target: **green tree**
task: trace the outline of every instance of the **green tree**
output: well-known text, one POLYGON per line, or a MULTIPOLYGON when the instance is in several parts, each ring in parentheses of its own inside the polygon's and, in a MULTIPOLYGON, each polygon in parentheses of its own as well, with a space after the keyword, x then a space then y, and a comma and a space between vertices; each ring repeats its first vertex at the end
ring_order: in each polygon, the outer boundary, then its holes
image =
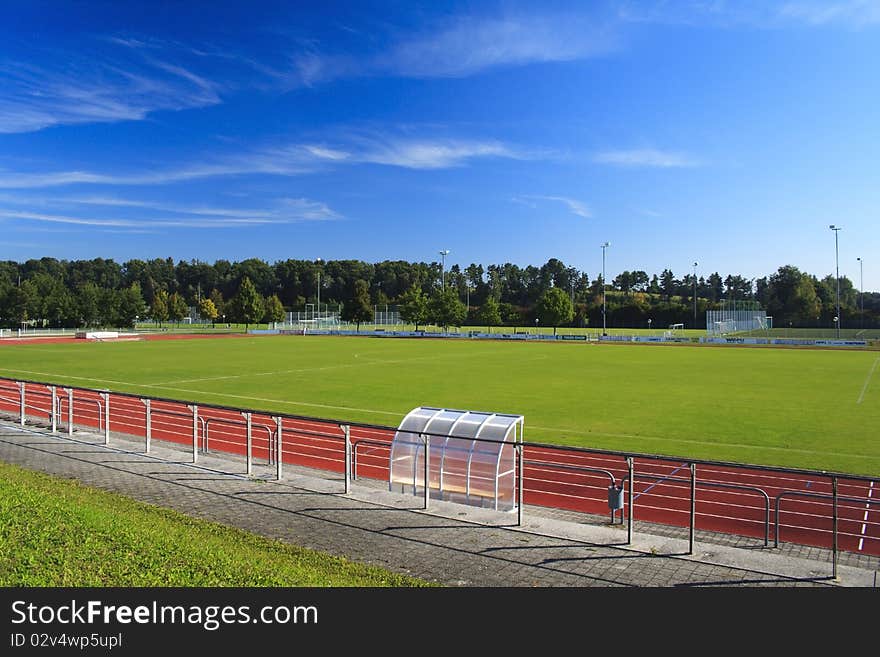
POLYGON ((219 314, 218 310, 214 302, 211 298, 203 298, 199 305, 199 313, 201 317, 209 319, 212 323, 212 328, 214 327, 215 321, 219 314))
POLYGON ((476 319, 481 324, 487 326, 487 332, 491 332, 491 327, 500 325, 502 322, 500 307, 498 302, 495 298, 490 296, 484 302, 479 308, 476 319))
POLYGON ((769 277, 767 293, 767 314, 780 319, 784 322, 792 322, 798 325, 809 325, 813 323, 819 318, 821 310, 821 303, 816 293, 816 289, 813 278, 793 265, 786 265, 778 269, 776 273, 769 277))
POLYGON ((559 325, 565 323, 569 323, 573 320, 574 313, 570 298, 564 291, 559 288, 551 288, 544 292, 541 296, 536 307, 536 314, 541 323, 546 326, 553 326, 555 335, 559 325))
POLYGON ((222 293, 217 288, 213 288, 210 293, 209 297, 213 304, 216 310, 215 318, 219 316, 223 315, 227 312, 226 303, 222 293))
POLYGON ((120 291, 118 302, 118 318, 121 326, 129 326, 134 327, 138 319, 146 314, 146 305, 141 290, 140 282, 135 281, 127 289, 120 291))
POLYGON ((81 285, 76 295, 76 302, 81 324, 84 327, 96 326, 100 315, 100 289, 95 283, 89 282, 81 285))
POLYGON ((514 327, 514 328, 522 323, 522 315, 515 305, 506 302, 502 302, 498 305, 503 323, 514 327))
POLYGON ((284 319, 284 308, 281 301, 275 293, 272 296, 267 298, 265 304, 265 314, 263 319, 268 323, 271 322, 282 322, 284 319))
POLYGON ((171 294, 168 301, 169 319, 176 322, 178 324, 188 315, 188 308, 185 301, 181 295, 175 292, 176 293, 171 294))
POLYGON ((460 326, 464 323, 467 314, 467 310, 465 306, 458 297, 458 290, 451 287, 446 287, 438 292, 431 299, 429 303, 428 312, 429 317, 434 323, 447 329, 450 326, 460 326))
POLYGON ((169 298, 166 291, 161 289, 156 291, 150 310, 150 314, 153 319, 158 322, 160 327, 162 326, 162 322, 169 320, 169 298))
POLYGON ((7 311, 14 324, 20 325, 29 320, 28 311, 29 299, 26 287, 18 286, 10 289, 7 298, 7 311))
POLYGON ((340 317, 347 322, 356 322, 356 331, 359 331, 360 323, 372 320, 374 315, 372 307, 370 303, 369 286, 365 280, 355 280, 353 287, 353 292, 350 298, 346 300, 340 317))
POLYGON ((245 331, 247 331, 250 324, 258 322, 262 317, 264 313, 264 303, 262 298, 251 281, 249 277, 245 276, 242 280, 239 290, 234 303, 235 311, 238 317, 245 325, 245 331))
POLYGON ((401 295, 398 306, 398 310, 401 318, 404 322, 415 324, 415 330, 418 330, 419 325, 427 321, 428 315, 428 299, 418 284, 414 283, 401 295))

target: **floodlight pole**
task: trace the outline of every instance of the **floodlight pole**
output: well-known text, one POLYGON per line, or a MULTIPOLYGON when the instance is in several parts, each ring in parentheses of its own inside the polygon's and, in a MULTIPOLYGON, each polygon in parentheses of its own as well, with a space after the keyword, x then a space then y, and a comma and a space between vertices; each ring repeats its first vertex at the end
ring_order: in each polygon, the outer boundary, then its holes
POLYGON ((840 327, 841 321, 840 308, 840 288, 839 265, 838 238, 838 232, 842 229, 832 224, 828 227, 834 231, 835 237, 836 278, 836 337, 840 339, 840 327))
POLYGON ((320 264, 323 260, 321 258, 317 258, 316 262, 317 262, 319 268, 317 271, 317 310, 316 327, 319 326, 320 316, 320 292, 321 288, 320 277, 320 264))
POLYGON ((864 322, 864 310, 863 287, 863 261, 861 257, 857 257, 857 261, 859 262, 860 272, 859 301, 860 299, 860 327, 863 328, 864 322))
POLYGON ((606 287, 605 272, 606 252, 606 248, 610 246, 610 242, 605 242, 601 245, 603 257, 602 268, 603 300, 602 319, 603 317, 603 336, 607 335, 606 324, 606 287))
POLYGON ((441 256, 441 290, 445 290, 445 258, 451 251, 447 249, 445 249, 438 252, 441 256))
POLYGON ((698 262, 695 261, 693 264, 694 294, 694 299, 693 303, 694 307, 694 328, 696 328, 697 318, 697 288, 696 267, 698 266, 698 262))

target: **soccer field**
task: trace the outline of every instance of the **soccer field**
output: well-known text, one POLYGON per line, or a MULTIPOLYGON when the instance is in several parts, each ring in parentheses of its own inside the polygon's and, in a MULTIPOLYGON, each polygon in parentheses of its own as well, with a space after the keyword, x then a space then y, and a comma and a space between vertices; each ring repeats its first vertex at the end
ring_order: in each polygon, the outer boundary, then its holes
POLYGON ((264 336, 256 337, 91 343, 0 345, 0 376, 58 383, 320 417, 396 426, 407 411, 422 405, 525 415, 525 440, 675 456, 880 475, 880 353, 874 351, 579 343, 517 343, 461 340, 420 340, 330 337, 264 336))

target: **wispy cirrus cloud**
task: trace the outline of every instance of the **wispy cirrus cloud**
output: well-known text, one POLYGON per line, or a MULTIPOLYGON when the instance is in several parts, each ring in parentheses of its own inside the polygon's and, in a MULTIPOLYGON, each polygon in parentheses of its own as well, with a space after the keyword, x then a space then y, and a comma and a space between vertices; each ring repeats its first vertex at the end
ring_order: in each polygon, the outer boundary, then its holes
POLYGON ((875 0, 790 0, 782 3, 763 0, 680 0, 673 2, 666 0, 621 0, 616 9, 616 16, 622 23, 649 23, 683 25, 695 27, 741 27, 763 29, 780 29, 796 24, 818 27, 835 24, 853 28, 860 28, 880 24, 880 4, 875 0))
POLYGON ((514 202, 521 203, 534 208, 538 207, 535 201, 548 201, 561 203, 565 205, 572 214, 585 218, 590 218, 593 216, 591 211, 585 203, 579 200, 564 196, 548 195, 523 195, 512 198, 514 202))
POLYGON ((61 51, 54 52, 52 62, 37 64, 14 60, 0 60, 0 133, 31 132, 58 125, 142 120, 155 111, 200 108, 220 103, 222 86, 178 62, 172 63, 153 51, 142 55, 141 42, 118 40, 98 56, 61 51))
POLYGON ((598 163, 626 167, 669 168, 678 168, 699 167, 703 164, 700 160, 686 153, 670 151, 665 151, 649 148, 644 149, 635 149, 611 150, 599 152, 594 155, 593 160, 598 163))
POLYGON ((256 209, 209 206, 187 206, 179 204, 171 204, 148 200, 131 199, 108 196, 83 196, 81 197, 67 197, 53 200, 59 203, 104 207, 144 208, 173 214, 201 216, 233 220, 241 219, 257 222, 264 220, 271 222, 282 220, 326 220, 339 218, 341 216, 324 203, 305 198, 294 198, 284 197, 272 200, 269 207, 256 209))
POLYGON ((540 63, 573 61, 601 55, 616 49, 617 43, 612 21, 598 18, 596 12, 574 11, 566 13, 511 13, 493 16, 456 16, 416 33, 391 30, 385 49, 356 56, 346 53, 323 53, 311 44, 291 56, 293 76, 301 83, 308 86, 339 78, 371 76, 388 76, 420 78, 464 77, 495 69, 540 63))
POLYGON ((63 213, 34 212, 30 209, 0 208, 0 218, 52 224, 65 224, 84 227, 112 228, 127 231, 137 231, 182 228, 216 229, 297 223, 305 221, 324 221, 338 219, 342 216, 324 203, 305 198, 283 198, 273 200, 270 206, 260 209, 221 208, 215 207, 192 207, 110 197, 84 197, 71 199, 47 199, 48 204, 68 204, 68 210, 63 213), (86 206, 108 206, 116 208, 135 208, 158 211, 153 217, 144 215, 132 217, 102 216, 93 210, 76 211, 70 204, 86 206))
POLYGON ((482 18, 460 17, 435 32, 422 34, 399 41, 385 54, 378 57, 371 65, 378 70, 409 77, 462 77, 493 68, 551 62, 572 61, 605 53, 613 48, 614 40, 611 34, 585 14, 572 14, 520 15, 482 18))
POLYGON ((375 164, 412 169, 439 169, 463 166, 475 159, 484 158, 525 159, 535 157, 499 141, 461 138, 403 137, 392 135, 353 136, 344 144, 295 143, 280 147, 268 147, 249 152, 215 156, 213 162, 137 172, 111 173, 88 171, 18 172, 0 171, 0 189, 22 189, 77 185, 140 186, 168 184, 212 177, 262 174, 297 176, 336 166, 375 164))
POLYGON ((799 21, 816 26, 830 24, 841 24, 854 27, 863 27, 873 25, 880 25, 880 3, 875 0, 843 0, 839 1, 827 0, 816 1, 804 0, 799 0, 785 3, 779 10, 780 17, 799 21))
POLYGON ((368 137, 356 137, 347 149, 309 146, 304 147, 313 155, 324 161, 377 164, 414 169, 440 169, 461 166, 474 159, 490 157, 519 159, 525 156, 509 146, 495 140, 450 139, 395 137, 386 138, 368 137))

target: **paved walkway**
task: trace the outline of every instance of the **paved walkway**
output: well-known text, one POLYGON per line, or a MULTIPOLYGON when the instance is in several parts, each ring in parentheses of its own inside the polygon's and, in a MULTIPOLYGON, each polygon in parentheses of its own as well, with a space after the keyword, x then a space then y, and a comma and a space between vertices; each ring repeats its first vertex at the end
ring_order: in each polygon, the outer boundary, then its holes
POLYGON ((256 467, 252 477, 244 476, 244 459, 203 454, 193 466, 190 453, 154 443, 151 454, 143 455, 143 443, 114 434, 109 448, 102 445, 102 437, 93 434, 53 435, 44 427, 21 427, 0 418, 0 460, 68 478, 201 518, 228 524, 262 535, 452 586, 656 587, 745 586, 876 587, 880 559, 841 553, 835 580, 829 551, 790 545, 770 549, 753 540, 698 532, 693 555, 688 555, 687 531, 636 522, 632 545, 625 545, 626 531, 603 518, 525 506, 523 527, 515 527, 515 516, 431 500, 430 511, 421 510, 421 499, 389 492, 381 482, 355 481, 349 494, 343 495, 343 480, 337 475, 286 466, 282 482, 273 481, 274 469, 256 467))

